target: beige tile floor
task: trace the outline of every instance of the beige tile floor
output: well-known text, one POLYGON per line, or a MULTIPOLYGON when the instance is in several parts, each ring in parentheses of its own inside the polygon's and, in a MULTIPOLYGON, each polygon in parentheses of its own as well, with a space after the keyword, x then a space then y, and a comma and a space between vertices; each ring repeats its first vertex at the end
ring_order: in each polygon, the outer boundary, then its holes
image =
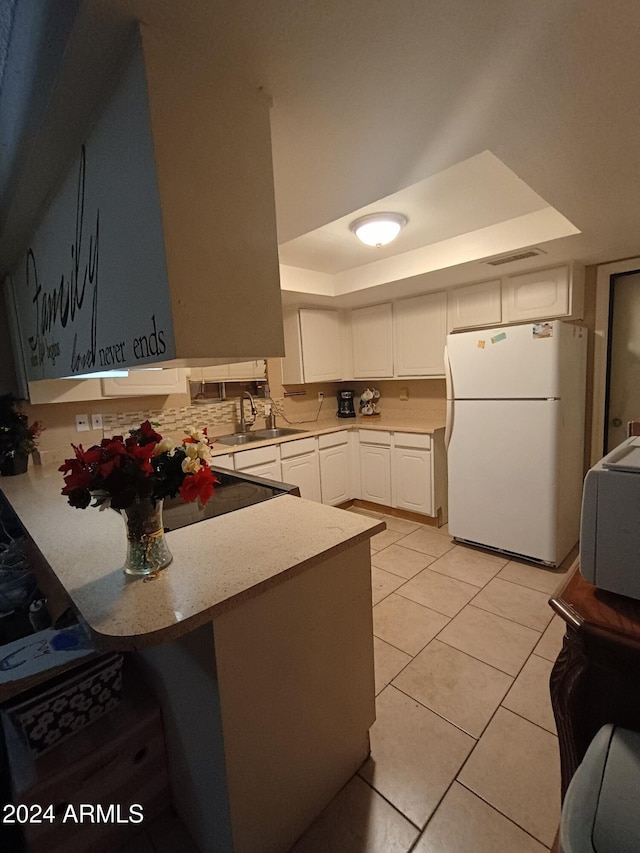
POLYGON ((551 571, 454 543, 447 531, 380 514, 388 528, 372 540, 372 583, 377 720, 371 730, 371 757, 294 847, 292 853, 520 853, 540 853, 551 848, 560 816, 560 779, 558 746, 548 687, 550 670, 562 644, 563 623, 551 610, 547 601, 566 575, 570 560, 562 570, 551 571))

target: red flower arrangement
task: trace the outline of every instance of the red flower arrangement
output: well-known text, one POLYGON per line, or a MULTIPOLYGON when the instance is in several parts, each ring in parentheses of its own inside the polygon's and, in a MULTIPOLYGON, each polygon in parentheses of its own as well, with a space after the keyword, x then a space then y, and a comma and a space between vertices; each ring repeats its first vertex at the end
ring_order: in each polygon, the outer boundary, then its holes
POLYGON ((101 508, 126 509, 137 500, 150 499, 156 501, 179 494, 186 503, 198 499, 203 506, 212 495, 217 481, 209 466, 211 455, 206 430, 199 431, 189 428, 181 445, 177 445, 170 439, 164 439, 147 420, 130 433, 130 437, 115 436, 84 450, 82 445, 74 446, 75 458, 66 459, 59 469, 64 475, 65 486, 62 491, 71 506, 84 509, 94 500, 93 505, 101 508))

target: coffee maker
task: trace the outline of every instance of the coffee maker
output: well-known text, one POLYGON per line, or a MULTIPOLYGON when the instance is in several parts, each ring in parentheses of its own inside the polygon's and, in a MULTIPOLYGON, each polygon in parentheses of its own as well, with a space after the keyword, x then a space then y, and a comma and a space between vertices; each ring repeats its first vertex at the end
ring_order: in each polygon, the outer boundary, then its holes
POLYGON ((355 392, 352 390, 340 390, 337 394, 338 406, 337 417, 342 418, 355 418, 356 416, 354 404, 354 398, 355 392))

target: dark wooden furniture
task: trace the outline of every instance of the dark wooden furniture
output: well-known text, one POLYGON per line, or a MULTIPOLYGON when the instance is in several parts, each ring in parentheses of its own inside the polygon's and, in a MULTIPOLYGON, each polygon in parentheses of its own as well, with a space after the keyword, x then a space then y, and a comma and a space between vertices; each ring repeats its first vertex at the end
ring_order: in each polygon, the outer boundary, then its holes
POLYGON ((559 739, 563 800, 568 785, 590 742, 602 725, 611 722, 640 732, 640 601, 599 589, 586 581, 580 573, 577 560, 568 579, 550 600, 551 607, 567 624, 563 647, 553 667, 550 679, 551 698, 559 739))

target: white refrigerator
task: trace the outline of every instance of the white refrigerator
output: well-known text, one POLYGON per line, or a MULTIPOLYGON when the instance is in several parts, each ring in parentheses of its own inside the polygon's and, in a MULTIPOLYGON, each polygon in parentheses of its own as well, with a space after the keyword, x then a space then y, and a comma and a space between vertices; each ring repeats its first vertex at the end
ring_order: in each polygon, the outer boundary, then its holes
POLYGON ((449 531, 455 539, 518 556, 550 566, 558 566, 578 540, 582 492, 586 369, 587 329, 559 321, 452 333, 447 338, 446 354, 447 392, 447 443, 449 500, 449 531))

